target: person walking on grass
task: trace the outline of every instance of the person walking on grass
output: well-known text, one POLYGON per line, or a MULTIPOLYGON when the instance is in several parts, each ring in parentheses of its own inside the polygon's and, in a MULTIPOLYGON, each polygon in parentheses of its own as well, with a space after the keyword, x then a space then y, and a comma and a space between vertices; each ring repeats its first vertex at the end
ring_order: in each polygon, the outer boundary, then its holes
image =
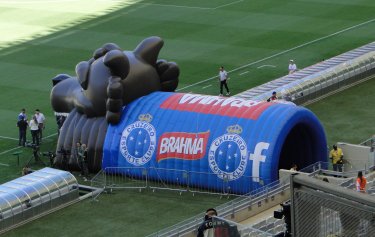
POLYGON ((228 74, 224 69, 223 65, 222 67, 221 65, 219 73, 220 87, 220 96, 223 96, 223 86, 225 86, 227 92, 226 95, 229 96, 230 94, 230 92, 227 84, 228 74))

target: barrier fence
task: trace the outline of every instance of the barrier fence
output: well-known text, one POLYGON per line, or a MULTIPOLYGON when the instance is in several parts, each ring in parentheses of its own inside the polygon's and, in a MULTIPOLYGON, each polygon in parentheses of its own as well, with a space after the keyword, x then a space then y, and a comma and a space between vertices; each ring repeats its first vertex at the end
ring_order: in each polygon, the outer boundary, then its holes
POLYGON ((271 182, 268 180, 260 180, 259 177, 243 176, 235 183, 224 176, 222 180, 217 180, 217 174, 204 172, 195 172, 183 170, 158 168, 152 167, 148 168, 138 167, 108 167, 99 172, 91 181, 91 186, 101 188, 108 192, 111 192, 117 189, 137 189, 141 191, 144 189, 149 189, 153 191, 160 190, 176 191, 181 194, 185 192, 191 193, 194 195, 196 193, 206 194, 227 195, 242 196, 232 191, 233 187, 236 188, 240 187, 244 190, 253 190, 257 189, 265 184, 271 182), (200 179, 209 182, 215 182, 218 184, 213 188, 208 186, 203 186, 196 181, 200 179), (260 182, 246 182, 247 179, 256 180, 260 182))
MULTIPOLYGON (((236 198, 215 208, 222 217, 229 216, 233 216, 239 211, 250 208, 253 204, 257 205, 263 201, 280 193, 289 191, 290 187, 290 177, 287 176, 262 187, 254 190, 251 192, 236 198)), ((203 212, 202 214, 193 217, 169 227, 152 234, 146 237, 183 236, 187 233, 195 232, 202 221, 203 212)), ((326 162, 317 162, 299 171, 306 173, 311 177, 327 172, 333 172, 333 175, 340 175, 340 172, 329 171, 330 163, 326 162)), ((242 236, 274 236, 269 232, 269 228, 267 231, 257 230, 256 228, 247 226, 243 229, 240 224, 236 223, 242 236)), ((282 231, 280 225, 275 225, 274 228, 275 233, 282 231)), ((352 179, 348 177, 347 182, 353 183, 352 179)))

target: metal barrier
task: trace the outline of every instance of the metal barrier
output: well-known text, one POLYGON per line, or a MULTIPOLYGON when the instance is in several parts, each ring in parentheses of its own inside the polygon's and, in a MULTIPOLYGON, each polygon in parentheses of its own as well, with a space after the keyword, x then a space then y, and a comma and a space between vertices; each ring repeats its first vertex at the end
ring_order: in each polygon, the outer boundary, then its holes
MULTIPOLYGON (((264 186, 249 193, 236 198, 228 202, 216 207, 216 209, 221 216, 234 216, 238 212, 248 208, 255 204, 257 204, 264 200, 281 193, 290 190, 290 177, 288 176, 264 186)), ((202 220, 203 213, 193 217, 167 228, 159 231, 146 237, 158 237, 177 236, 181 236, 187 233, 196 231, 198 227, 202 220)), ((300 170, 300 172, 308 173, 310 177, 314 177, 318 174, 329 171, 329 167, 330 163, 326 162, 318 162, 300 170)), ((240 236, 271 236, 269 232, 263 233, 258 233, 250 231, 248 232, 253 234, 247 235, 245 234, 240 236)), ((282 227, 276 225, 270 231, 280 231, 282 227)), ((345 187, 344 182, 353 182, 351 178, 346 179, 341 186, 345 187)), ((267 223, 268 226, 272 223, 267 223)), ((253 229, 249 227, 249 230, 253 229)))
MULTIPOLYGON (((262 187, 247 194, 236 198, 233 200, 219 206, 215 208, 221 216, 228 216, 233 215, 237 212, 248 208, 254 204, 258 204, 259 202, 276 194, 289 190, 289 177, 285 177, 284 179, 278 180, 262 187)), ((181 236, 187 233, 196 231, 199 225, 202 221, 202 217, 205 213, 202 213, 174 225, 152 234, 146 237, 160 237, 181 236)), ((241 236, 273 236, 263 231, 246 226, 241 233, 241 236)))
MULTIPOLYGON (((138 167, 108 167, 99 172, 91 181, 91 186, 99 188, 103 188, 104 191, 111 192, 116 189, 139 189, 139 191, 147 188, 153 190, 151 191, 162 190, 175 191, 180 193, 187 192, 194 194, 198 193, 222 195, 229 195, 240 196, 232 191, 229 184, 230 180, 225 178, 214 188, 198 186, 194 180, 198 178, 202 178, 206 180, 216 180, 217 173, 196 172, 183 170, 158 168, 152 167, 148 168, 138 167)), ((257 183, 252 183, 252 187, 245 187, 244 185, 245 181, 241 182, 241 180, 249 179, 260 179, 257 177, 244 176, 234 185, 251 190, 263 186, 257 183)), ((263 180, 259 183, 269 183, 269 180, 263 180)))

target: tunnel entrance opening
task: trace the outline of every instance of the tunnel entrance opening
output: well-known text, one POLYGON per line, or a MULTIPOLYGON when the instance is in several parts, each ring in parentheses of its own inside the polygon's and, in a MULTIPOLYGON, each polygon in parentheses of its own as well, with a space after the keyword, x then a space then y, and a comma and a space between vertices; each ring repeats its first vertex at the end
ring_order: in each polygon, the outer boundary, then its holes
POLYGON ((319 150, 316 146, 320 143, 316 140, 318 136, 315 136, 316 131, 310 126, 303 123, 301 123, 294 126, 287 136, 282 147, 279 160, 279 169, 290 169, 295 163, 299 170, 311 164, 315 163, 319 159, 319 155, 317 150, 319 150))

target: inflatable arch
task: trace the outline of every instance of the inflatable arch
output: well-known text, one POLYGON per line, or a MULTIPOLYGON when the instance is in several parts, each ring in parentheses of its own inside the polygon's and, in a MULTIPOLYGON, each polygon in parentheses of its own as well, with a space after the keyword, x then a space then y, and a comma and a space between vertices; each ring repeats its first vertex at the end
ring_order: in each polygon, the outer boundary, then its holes
MULTIPOLYGON (((124 108, 119 124, 109 126, 104 140, 102 168, 113 167, 140 167, 147 168, 149 177, 169 181, 187 182, 186 174, 182 170, 188 172, 189 183, 197 187, 220 190, 225 187, 235 193, 246 193, 259 186, 267 184, 278 179, 278 170, 282 168, 289 169, 295 162, 300 168, 319 161, 326 161, 326 140, 324 130, 315 115, 307 109, 292 104, 251 101, 233 97, 222 97, 191 94, 160 92, 155 92, 149 95, 139 98, 124 108), (158 172, 165 169, 169 172, 158 172)), ((145 169, 134 169, 129 168, 126 174, 142 177, 145 169)))

